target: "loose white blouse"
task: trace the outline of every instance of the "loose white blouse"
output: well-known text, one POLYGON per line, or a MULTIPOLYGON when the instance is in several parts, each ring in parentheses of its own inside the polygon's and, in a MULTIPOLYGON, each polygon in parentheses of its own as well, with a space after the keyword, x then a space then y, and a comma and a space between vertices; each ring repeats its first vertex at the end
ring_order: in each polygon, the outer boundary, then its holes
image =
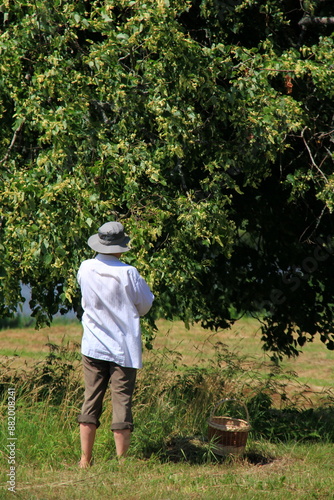
POLYGON ((83 261, 77 275, 78 282, 81 288, 83 313, 82 321, 83 331, 81 350, 82 354, 97 359, 111 361, 125 367, 142 368, 142 349, 140 325, 140 316, 144 316, 151 309, 154 297, 147 283, 140 275, 136 268, 120 261, 119 259, 111 255, 97 254, 96 258, 83 261))

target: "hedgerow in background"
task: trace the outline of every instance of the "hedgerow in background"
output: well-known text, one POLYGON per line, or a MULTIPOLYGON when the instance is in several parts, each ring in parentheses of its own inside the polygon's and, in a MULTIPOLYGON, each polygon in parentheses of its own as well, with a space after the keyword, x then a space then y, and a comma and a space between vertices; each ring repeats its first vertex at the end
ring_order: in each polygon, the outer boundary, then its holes
POLYGON ((264 313, 263 340, 277 354, 291 354, 320 331, 323 342, 333 349, 332 326, 334 285, 332 259, 333 209, 333 43, 330 1, 307 1, 292 0, 168 1, 16 1, 4 0, 1 5, 0 52, 0 112, 1 256, 0 304, 2 315, 12 315, 21 299, 21 283, 30 285, 32 292, 31 307, 38 326, 49 321, 57 311, 80 310, 75 274, 82 259, 91 255, 86 245, 87 238, 107 219, 120 219, 132 237, 133 252, 125 258, 136 265, 152 287, 157 299, 145 336, 150 340, 153 315, 177 316, 187 323, 199 321, 208 328, 226 327, 232 321, 231 310, 264 313))

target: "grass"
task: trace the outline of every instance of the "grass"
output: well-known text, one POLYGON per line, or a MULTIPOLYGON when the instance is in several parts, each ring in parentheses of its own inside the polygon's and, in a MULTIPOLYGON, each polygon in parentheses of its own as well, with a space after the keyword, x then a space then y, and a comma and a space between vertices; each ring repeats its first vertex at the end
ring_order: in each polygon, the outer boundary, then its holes
MULTIPOLYGON (((275 446, 276 459, 265 465, 255 465, 247 461, 231 461, 223 463, 195 465, 187 463, 162 463, 154 459, 144 460, 129 458, 125 464, 120 466, 115 460, 98 464, 87 471, 78 471, 74 465, 45 469, 27 466, 21 471, 20 486, 15 496, 27 500, 70 498, 74 500, 93 499, 148 500, 208 499, 212 500, 255 499, 290 499, 303 500, 311 498, 327 500, 333 497, 334 481, 332 471, 334 464, 331 445, 321 445, 275 446)), ((3 493, 2 499, 11 498, 10 493, 3 493)))
MULTIPOLYGON (((299 359, 285 361, 280 368, 272 364, 261 348, 257 323, 253 320, 242 320, 229 331, 210 334, 197 326, 188 331, 178 322, 159 322, 159 332, 154 343, 154 350, 144 354, 144 368, 139 373, 134 403, 135 428, 129 458, 121 466, 115 459, 114 445, 109 427, 111 411, 110 403, 107 399, 94 451, 95 464, 90 470, 82 471, 77 468, 80 448, 76 416, 80 410, 83 390, 78 348, 82 329, 78 323, 56 324, 51 328, 38 331, 28 329, 0 331, 0 370, 2 394, 0 432, 0 499, 11 498, 14 493, 7 491, 8 460, 7 387, 16 387, 16 497, 26 500, 71 499, 155 499, 160 500, 183 499, 277 499, 334 498, 333 453, 334 430, 332 425, 334 414, 331 386, 333 355, 320 343, 309 344, 299 359), (216 402, 227 395, 247 402, 252 424, 245 453, 242 457, 218 457, 213 452, 213 444, 207 440, 207 420, 216 402), (318 370, 313 366, 316 357, 318 370)), ((231 412, 240 411, 237 407, 231 406, 231 412)))
MULTIPOLYGON (((198 325, 193 326, 189 331, 178 322, 159 321, 159 333, 155 342, 154 347, 159 349, 166 348, 176 351, 180 351, 182 355, 182 362, 186 364, 192 364, 210 359, 214 345, 218 342, 224 343, 233 352, 240 353, 248 358, 255 359, 260 363, 268 362, 268 354, 262 348, 260 326, 259 322, 251 318, 246 318, 234 324, 231 329, 209 334, 198 325)), ((334 351, 328 350, 320 340, 316 338, 315 342, 306 344, 298 358, 285 359, 280 366, 287 372, 294 371, 298 376, 299 382, 310 385, 310 392, 320 391, 332 386, 334 371, 334 351)))
MULTIPOLYGON (((260 324, 252 318, 247 318, 237 322, 231 329, 212 333, 202 329, 199 325, 194 325, 188 331, 181 322, 171 322, 162 320, 158 322, 159 331, 154 342, 154 349, 160 351, 176 353, 180 353, 180 359, 179 366, 202 365, 211 361, 214 346, 221 341, 230 351, 256 361, 259 364, 266 364, 268 356, 262 349, 260 329, 260 324)), ((82 331, 80 323, 74 320, 70 322, 57 320, 51 328, 36 330, 32 327, 23 329, 11 329, 0 331, 0 361, 5 356, 15 358, 12 363, 19 367, 32 361, 45 359, 49 352, 48 344, 69 344, 73 346, 80 344, 82 331)), ((317 338, 313 343, 306 344, 298 358, 285 361, 280 365, 285 372, 294 371, 298 377, 298 382, 308 386, 310 396, 313 397, 327 389, 332 387, 334 372, 334 351, 327 350, 317 338)), ((150 353, 146 351, 144 355, 144 360, 150 357, 150 353)))

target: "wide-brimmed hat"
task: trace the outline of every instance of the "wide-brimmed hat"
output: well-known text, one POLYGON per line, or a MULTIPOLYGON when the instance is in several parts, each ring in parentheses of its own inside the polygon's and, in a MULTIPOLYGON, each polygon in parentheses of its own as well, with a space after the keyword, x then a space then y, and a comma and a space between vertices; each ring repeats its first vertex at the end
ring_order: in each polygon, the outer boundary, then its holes
POLYGON ((99 228, 98 233, 91 236, 88 240, 88 245, 95 251, 99 253, 107 254, 116 253, 120 253, 129 251, 131 249, 126 245, 130 242, 130 237, 124 233, 124 229, 123 225, 119 222, 107 222, 99 228))

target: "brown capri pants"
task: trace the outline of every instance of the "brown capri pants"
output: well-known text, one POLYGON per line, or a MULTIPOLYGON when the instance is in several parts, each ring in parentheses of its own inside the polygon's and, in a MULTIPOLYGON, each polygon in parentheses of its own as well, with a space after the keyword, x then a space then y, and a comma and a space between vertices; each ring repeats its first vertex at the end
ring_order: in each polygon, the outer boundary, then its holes
POLYGON ((131 408, 132 404, 132 396, 134 390, 137 370, 133 368, 119 366, 115 363, 103 360, 95 359, 82 355, 85 386, 85 397, 81 412, 78 418, 78 423, 95 424, 98 428, 100 424, 99 418, 101 417, 103 399, 110 381, 111 383, 112 407, 113 415, 111 429, 116 430, 133 429, 133 421, 131 408))

